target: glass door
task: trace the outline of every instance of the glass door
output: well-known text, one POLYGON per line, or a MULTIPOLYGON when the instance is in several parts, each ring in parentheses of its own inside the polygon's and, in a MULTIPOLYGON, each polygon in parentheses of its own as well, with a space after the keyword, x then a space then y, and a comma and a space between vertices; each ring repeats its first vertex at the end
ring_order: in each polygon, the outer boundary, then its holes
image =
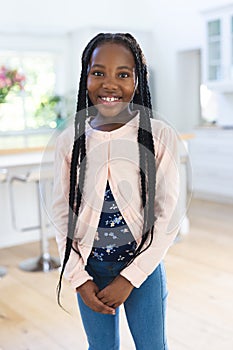
POLYGON ((212 81, 219 80, 222 78, 221 65, 221 23, 220 19, 216 19, 218 20, 212 20, 207 23, 208 27, 207 31, 208 39, 208 80, 212 81))

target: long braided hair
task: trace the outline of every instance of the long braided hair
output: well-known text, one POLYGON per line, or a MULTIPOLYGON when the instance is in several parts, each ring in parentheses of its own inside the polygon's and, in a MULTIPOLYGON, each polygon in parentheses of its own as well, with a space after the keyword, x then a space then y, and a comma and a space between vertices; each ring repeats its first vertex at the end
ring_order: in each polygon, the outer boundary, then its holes
POLYGON ((141 186, 141 196, 144 219, 141 241, 136 249, 132 258, 127 265, 131 264, 134 259, 151 245, 153 237, 155 217, 154 210, 154 206, 156 178, 155 157, 154 144, 151 129, 150 118, 153 118, 152 110, 151 97, 148 82, 148 73, 145 58, 139 45, 133 36, 128 33, 100 33, 93 38, 88 44, 84 50, 82 56, 82 69, 80 78, 76 112, 75 119, 75 133, 72 153, 70 175, 69 209, 68 218, 68 232, 66 240, 66 247, 57 289, 58 302, 61 307, 60 297, 62 277, 72 249, 78 254, 81 254, 73 247, 74 233, 76 224, 82 199, 82 195, 84 186, 86 165, 86 140, 85 131, 86 119, 90 112, 90 107, 93 106, 87 94, 87 79, 89 63, 93 52, 95 48, 107 42, 123 45, 131 51, 135 60, 136 70, 136 74, 138 82, 137 91, 133 98, 133 110, 140 110, 138 135, 137 139, 139 147, 139 151, 141 186), (77 168, 79 164, 79 175, 77 183, 77 168))

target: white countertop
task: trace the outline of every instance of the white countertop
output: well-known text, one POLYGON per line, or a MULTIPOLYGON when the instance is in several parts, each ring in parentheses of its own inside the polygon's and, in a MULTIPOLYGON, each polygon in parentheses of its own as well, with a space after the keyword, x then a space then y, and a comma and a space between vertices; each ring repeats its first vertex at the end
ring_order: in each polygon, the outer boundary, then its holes
POLYGON ((15 154, 0 155, 0 168, 8 168, 31 165, 39 165, 42 163, 53 163, 54 157, 54 152, 52 151, 48 151, 45 153, 40 151, 40 152, 21 153, 15 154))

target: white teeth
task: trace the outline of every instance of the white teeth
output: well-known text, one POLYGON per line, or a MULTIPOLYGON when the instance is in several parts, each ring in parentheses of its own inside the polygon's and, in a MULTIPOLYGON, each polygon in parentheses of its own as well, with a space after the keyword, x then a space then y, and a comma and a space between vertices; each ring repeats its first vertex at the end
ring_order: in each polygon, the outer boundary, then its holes
POLYGON ((102 100, 109 102, 113 102, 119 100, 119 98, 115 97, 102 97, 102 100))

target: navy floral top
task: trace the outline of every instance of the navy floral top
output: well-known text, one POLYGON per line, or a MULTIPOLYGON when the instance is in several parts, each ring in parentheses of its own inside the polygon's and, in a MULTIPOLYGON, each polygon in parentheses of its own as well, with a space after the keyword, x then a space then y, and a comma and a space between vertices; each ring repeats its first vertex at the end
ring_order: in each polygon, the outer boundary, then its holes
POLYGON ((129 261, 132 257, 133 253, 136 248, 136 243, 133 236, 122 215, 119 210, 112 193, 108 181, 107 182, 102 211, 100 217, 96 238, 95 238, 92 251, 90 256, 100 261, 129 261))

